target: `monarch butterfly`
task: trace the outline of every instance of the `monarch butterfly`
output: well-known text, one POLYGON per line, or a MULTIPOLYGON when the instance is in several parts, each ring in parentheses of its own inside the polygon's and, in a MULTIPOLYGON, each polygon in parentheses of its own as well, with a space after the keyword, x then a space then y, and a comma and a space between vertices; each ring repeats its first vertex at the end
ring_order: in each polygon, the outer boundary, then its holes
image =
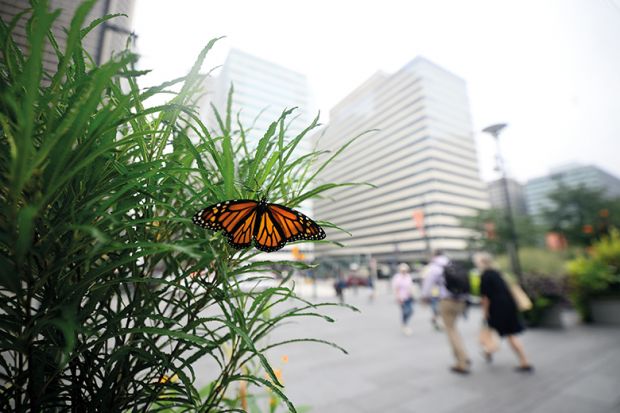
POLYGON ((253 241, 256 248, 262 251, 271 252, 279 250, 288 242, 298 240, 320 240, 325 238, 326 234, 320 226, 302 213, 281 205, 268 203, 263 199, 259 201, 243 199, 225 201, 207 207, 199 211, 193 216, 192 221, 199 226, 215 231, 221 230, 226 234, 229 244, 238 249, 249 247, 253 241))

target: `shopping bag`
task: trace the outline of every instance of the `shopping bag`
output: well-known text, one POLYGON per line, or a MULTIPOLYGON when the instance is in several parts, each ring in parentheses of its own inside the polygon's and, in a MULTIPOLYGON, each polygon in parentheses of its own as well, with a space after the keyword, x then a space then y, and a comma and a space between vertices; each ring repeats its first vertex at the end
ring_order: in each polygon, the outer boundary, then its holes
POLYGON ((532 309, 533 305, 531 300, 524 291, 519 284, 515 282, 509 286, 510 290, 515 301, 517 306, 518 310, 523 312, 532 309))
POLYGON ((531 300, 516 280, 510 275, 504 273, 503 278, 507 285, 516 304, 518 310, 522 312, 532 309, 533 305, 531 300))

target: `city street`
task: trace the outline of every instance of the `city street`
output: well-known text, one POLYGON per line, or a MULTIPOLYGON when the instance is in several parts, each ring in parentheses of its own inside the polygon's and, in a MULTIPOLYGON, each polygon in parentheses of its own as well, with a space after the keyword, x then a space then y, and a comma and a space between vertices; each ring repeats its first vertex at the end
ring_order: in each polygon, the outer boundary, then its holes
MULTIPOLYGON (((505 342, 491 365, 485 362, 477 345, 477 336, 481 318, 479 308, 471 309, 467 320, 461 320, 460 327, 473 363, 471 376, 461 376, 450 373, 449 367, 453 361, 445 334, 433 329, 430 322, 430 308, 416 304, 412 324, 414 334, 410 336, 402 335, 399 324, 399 310, 388 291, 387 283, 379 282, 374 300, 370 301, 368 290, 363 287, 356 293, 347 289, 345 301, 360 308, 360 314, 345 308, 333 308, 327 313, 336 319, 335 324, 312 318, 306 318, 280 328, 275 339, 308 337, 330 340, 347 349, 348 356, 329 346, 311 343, 291 344, 270 352, 270 358, 276 368, 281 368, 286 393, 298 407, 309 407, 311 412, 339 413, 356 412, 440 412, 477 413, 490 412, 515 413, 520 412, 605 413, 620 412, 620 328, 576 325, 564 330, 530 329, 523 336, 524 345, 536 370, 533 374, 515 373, 516 360, 505 342), (282 362, 281 356, 288 356, 288 362, 282 362)), ((334 301, 333 293, 328 284, 318 287, 318 301, 334 301)), ((300 288, 301 294, 311 297, 311 288, 306 285, 300 288)))

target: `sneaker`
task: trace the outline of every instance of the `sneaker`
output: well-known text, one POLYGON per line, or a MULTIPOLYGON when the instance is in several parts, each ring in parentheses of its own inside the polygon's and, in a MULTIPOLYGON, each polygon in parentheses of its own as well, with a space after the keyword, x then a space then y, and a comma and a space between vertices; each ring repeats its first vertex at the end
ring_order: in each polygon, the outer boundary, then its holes
POLYGON ((403 327, 402 331, 405 336, 411 336, 413 333, 412 329, 409 327, 403 327))

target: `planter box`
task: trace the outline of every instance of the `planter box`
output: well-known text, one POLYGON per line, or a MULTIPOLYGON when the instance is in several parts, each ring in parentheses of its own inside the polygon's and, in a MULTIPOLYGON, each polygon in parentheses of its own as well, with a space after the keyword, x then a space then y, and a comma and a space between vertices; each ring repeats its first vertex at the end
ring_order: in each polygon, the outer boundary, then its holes
POLYGON ((600 324, 616 325, 620 326, 620 298, 599 298, 591 300, 590 306, 593 322, 600 324))
POLYGON ((556 303, 545 311, 545 312, 541 318, 540 327, 549 328, 562 328, 573 327, 579 323, 579 315, 572 309, 567 308, 565 305, 556 303))

